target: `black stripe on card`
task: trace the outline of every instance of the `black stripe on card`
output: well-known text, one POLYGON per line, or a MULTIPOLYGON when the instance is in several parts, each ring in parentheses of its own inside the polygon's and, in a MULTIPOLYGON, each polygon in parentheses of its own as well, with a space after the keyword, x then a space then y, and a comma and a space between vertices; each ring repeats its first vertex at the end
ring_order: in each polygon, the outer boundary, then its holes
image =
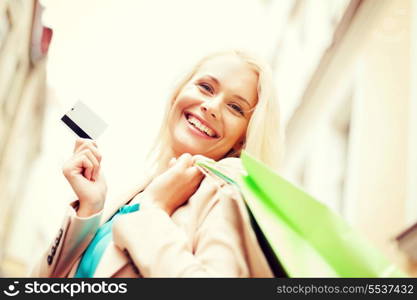
POLYGON ((81 138, 84 138, 93 139, 83 130, 74 122, 66 115, 65 115, 60 119, 71 129, 81 138))

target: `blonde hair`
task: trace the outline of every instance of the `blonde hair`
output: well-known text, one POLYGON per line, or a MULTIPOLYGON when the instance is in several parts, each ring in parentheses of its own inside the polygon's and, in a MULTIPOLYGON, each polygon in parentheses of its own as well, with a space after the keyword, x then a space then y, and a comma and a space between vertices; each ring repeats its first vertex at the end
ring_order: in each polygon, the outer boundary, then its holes
MULTIPOLYGON (((248 64, 257 73, 258 77, 257 91, 258 93, 258 101, 253 113, 249 121, 246 133, 245 141, 242 147, 247 152, 277 171, 282 154, 283 146, 279 114, 279 108, 277 100, 275 96, 272 80, 272 73, 270 67, 254 56, 239 50, 233 50, 214 53, 203 58, 197 62, 191 70, 184 75, 177 83, 166 105, 163 120, 156 139, 147 157, 148 164, 147 169, 151 174, 157 174, 167 165, 169 160, 173 155, 170 148, 165 145, 169 138, 169 134, 167 122, 171 108, 182 89, 191 79, 204 63, 214 58, 221 56, 234 55, 238 57, 248 64)), ((224 157, 232 156, 239 157, 242 148, 228 152, 224 157)))

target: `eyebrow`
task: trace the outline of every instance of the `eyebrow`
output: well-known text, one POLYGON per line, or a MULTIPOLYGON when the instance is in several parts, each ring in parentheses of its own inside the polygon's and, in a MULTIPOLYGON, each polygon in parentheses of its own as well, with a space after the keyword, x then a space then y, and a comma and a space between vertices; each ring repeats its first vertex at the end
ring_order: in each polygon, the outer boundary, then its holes
MULTIPOLYGON (((242 101, 247 103, 248 107, 251 108, 251 106, 248 100, 243 97, 239 95, 236 94, 231 97, 236 98, 242 101)), ((211 75, 205 75, 213 81, 218 85, 221 86, 221 85, 218 79, 216 78, 211 75)))

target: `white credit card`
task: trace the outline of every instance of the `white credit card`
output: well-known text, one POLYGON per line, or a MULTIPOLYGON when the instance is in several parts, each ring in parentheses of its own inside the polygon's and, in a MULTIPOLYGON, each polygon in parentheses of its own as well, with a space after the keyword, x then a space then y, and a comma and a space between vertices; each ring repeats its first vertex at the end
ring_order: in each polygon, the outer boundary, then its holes
POLYGON ((79 101, 73 105, 73 106, 61 119, 76 135, 82 138, 97 139, 104 131, 108 125, 94 112, 90 108, 80 101, 79 101))

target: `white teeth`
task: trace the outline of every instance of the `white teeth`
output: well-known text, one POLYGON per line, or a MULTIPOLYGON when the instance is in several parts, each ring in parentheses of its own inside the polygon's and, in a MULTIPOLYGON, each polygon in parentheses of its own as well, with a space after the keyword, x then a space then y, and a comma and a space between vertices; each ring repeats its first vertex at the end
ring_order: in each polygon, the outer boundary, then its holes
POLYGON ((190 115, 188 117, 189 124, 190 123, 195 127, 206 134, 211 137, 214 137, 215 135, 215 133, 209 128, 202 124, 199 120, 194 117, 190 115))

